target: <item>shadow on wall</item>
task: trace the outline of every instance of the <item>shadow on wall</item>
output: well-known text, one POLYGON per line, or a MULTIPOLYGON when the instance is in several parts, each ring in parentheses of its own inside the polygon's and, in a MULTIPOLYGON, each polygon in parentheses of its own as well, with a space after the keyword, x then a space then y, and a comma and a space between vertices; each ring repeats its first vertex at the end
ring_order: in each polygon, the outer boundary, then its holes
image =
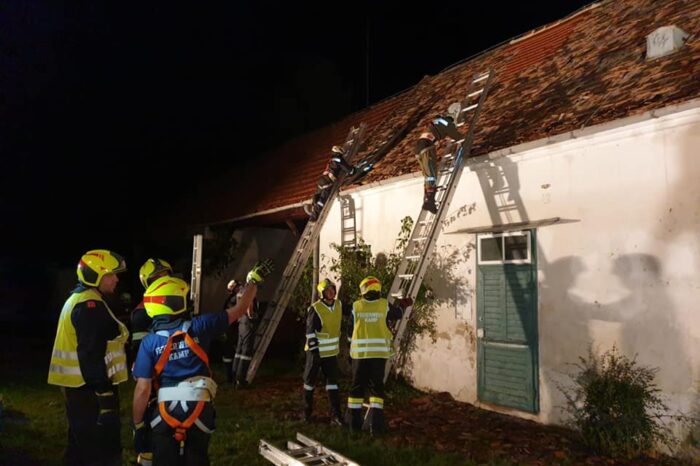
MULTIPOLYGON (((226 285, 230 279, 244 280, 249 270, 258 260, 270 258, 274 261, 275 269, 272 274, 260 288, 258 294, 259 301, 269 301, 273 296, 276 287, 280 280, 297 240, 290 230, 269 228, 245 228, 234 232, 234 237, 239 244, 238 255, 220 276, 213 276, 204 271, 202 310, 220 310, 226 298, 226 285)), ((206 245, 203 249, 203 255, 207 254, 206 245)))

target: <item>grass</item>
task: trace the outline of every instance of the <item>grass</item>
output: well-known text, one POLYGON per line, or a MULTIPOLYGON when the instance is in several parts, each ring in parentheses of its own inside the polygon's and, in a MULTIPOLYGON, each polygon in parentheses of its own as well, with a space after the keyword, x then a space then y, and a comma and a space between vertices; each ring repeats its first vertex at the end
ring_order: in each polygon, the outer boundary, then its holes
MULTIPOLYGON (((262 466, 271 464, 258 453, 259 440, 263 438, 280 447, 295 438, 296 432, 300 432, 345 455, 364 466, 414 465, 429 466, 472 466, 477 464, 456 455, 438 453, 428 448, 396 448, 364 435, 354 435, 342 429, 335 429, 319 424, 306 425, 298 421, 281 419, 275 406, 264 410, 245 406, 245 396, 256 396, 253 388, 246 395, 221 386, 216 402, 217 414, 217 429, 210 444, 210 457, 212 465, 233 465, 262 466)), ((58 388, 46 384, 45 365, 41 360, 33 372, 1 378, 0 393, 4 398, 5 412, 4 429, 0 435, 0 460, 12 465, 61 465, 63 453, 66 443, 67 427, 62 396, 58 388)), ((129 426, 133 381, 120 385, 121 407, 123 428, 124 464, 133 464, 134 455, 129 426)), ((395 393, 398 398, 411 397, 411 390, 403 389, 395 393)), ((267 371, 279 369, 268 366, 267 371)), ((221 374, 217 374, 217 380, 222 380, 221 374)), ((494 465, 507 463, 488 463, 494 465)))

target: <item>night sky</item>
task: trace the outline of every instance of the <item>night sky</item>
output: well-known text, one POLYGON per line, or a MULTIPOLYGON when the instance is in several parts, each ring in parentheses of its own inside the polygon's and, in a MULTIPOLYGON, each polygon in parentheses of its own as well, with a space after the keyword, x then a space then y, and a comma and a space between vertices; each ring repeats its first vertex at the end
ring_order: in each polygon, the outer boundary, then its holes
POLYGON ((0 211, 5 239, 2 256, 75 262, 83 250, 136 240, 161 203, 176 203, 195 189, 204 190, 214 174, 231 169, 231 183, 260 158, 261 152, 293 136, 324 125, 411 86, 427 74, 431 74, 512 37, 565 16, 589 1, 495 2, 425 2, 422 8, 406 8, 406 2, 223 2, 214 6, 204 2, 186 4, 139 2, 45 2, 10 0, 0 5, 0 148, 3 160, 0 211))

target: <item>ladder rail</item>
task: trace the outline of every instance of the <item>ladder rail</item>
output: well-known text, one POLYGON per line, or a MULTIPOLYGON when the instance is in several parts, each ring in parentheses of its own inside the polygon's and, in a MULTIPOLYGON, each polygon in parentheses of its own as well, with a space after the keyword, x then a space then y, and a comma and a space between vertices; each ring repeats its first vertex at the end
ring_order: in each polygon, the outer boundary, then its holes
POLYGON ((259 446, 259 453, 269 461, 278 466, 308 466, 311 464, 318 466, 360 466, 359 464, 329 448, 317 441, 298 432, 296 436, 296 441, 287 441, 287 450, 276 447, 264 439, 260 439, 259 446))
POLYGON ((357 246, 356 214, 354 199, 351 195, 342 195, 339 196, 341 211, 341 245, 344 247, 353 248, 357 246))
POLYGON ((193 303, 193 315, 200 315, 201 299, 201 286, 202 264, 203 236, 202 234, 196 234, 193 238, 193 249, 192 260, 190 292, 190 297, 193 303))
MULTIPOLYGON (((268 308, 263 318, 256 336, 257 343, 254 354, 246 375, 246 380, 250 383, 254 378, 282 317, 293 292, 302 274, 313 248, 331 208, 332 202, 338 194, 343 178, 342 174, 340 179, 331 187, 331 191, 316 221, 307 223, 288 262, 268 308)), ((367 126, 363 123, 356 127, 351 128, 346 139, 345 145, 346 153, 350 157, 355 155, 363 139, 367 126)))
MULTIPOLYGON (((488 73, 477 74, 470 83, 464 103, 468 103, 469 99, 474 96, 479 96, 479 103, 470 105, 473 110, 467 134, 460 144, 450 143, 444 151, 455 156, 441 159, 439 164, 437 185, 445 188, 437 191, 436 198, 439 204, 437 213, 431 218, 428 211, 422 209, 416 222, 390 290, 389 297, 409 297, 415 301, 428 268, 441 226, 462 174, 462 162, 470 153, 476 125, 493 80, 494 72, 490 69, 488 73), (481 93, 473 89, 486 78, 481 93)), ((405 310, 398 326, 393 344, 395 349, 394 356, 388 360, 385 369, 384 380, 386 381, 396 358, 399 353, 412 310, 412 305, 405 310)))

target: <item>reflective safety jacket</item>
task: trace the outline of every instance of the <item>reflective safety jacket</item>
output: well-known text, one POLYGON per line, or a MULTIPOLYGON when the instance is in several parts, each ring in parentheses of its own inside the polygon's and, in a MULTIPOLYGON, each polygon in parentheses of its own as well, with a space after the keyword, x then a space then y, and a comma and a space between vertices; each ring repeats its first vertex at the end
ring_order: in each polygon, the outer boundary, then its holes
MULTIPOLYGON (((309 309, 309 312, 314 312, 320 320, 321 325, 312 331, 307 327, 307 342, 305 347, 305 351, 314 350, 318 349, 321 358, 325 358, 335 356, 339 353, 339 347, 340 333, 342 318, 342 305, 341 301, 336 299, 330 307, 321 300, 314 302, 309 309)), ((312 321, 311 325, 313 325, 313 316, 310 316, 312 321)))
POLYGON ((387 359, 393 354, 392 341, 393 337, 387 325, 387 317, 389 310, 389 305, 386 299, 381 298, 371 301, 363 299, 354 302, 353 309, 354 328, 351 341, 350 352, 351 358, 356 359, 378 358, 387 359))
POLYGON ((98 291, 93 288, 86 288, 72 294, 65 303, 60 315, 49 369, 48 380, 49 384, 67 387, 79 387, 85 385, 86 381, 81 371, 78 353, 78 339, 72 318, 73 312, 78 305, 86 306, 83 312, 101 312, 104 308, 118 326, 119 332, 117 337, 106 342, 106 349, 104 360, 108 379, 113 384, 118 384, 127 380, 126 356, 124 347, 127 342, 129 335, 127 327, 116 318, 98 291))

